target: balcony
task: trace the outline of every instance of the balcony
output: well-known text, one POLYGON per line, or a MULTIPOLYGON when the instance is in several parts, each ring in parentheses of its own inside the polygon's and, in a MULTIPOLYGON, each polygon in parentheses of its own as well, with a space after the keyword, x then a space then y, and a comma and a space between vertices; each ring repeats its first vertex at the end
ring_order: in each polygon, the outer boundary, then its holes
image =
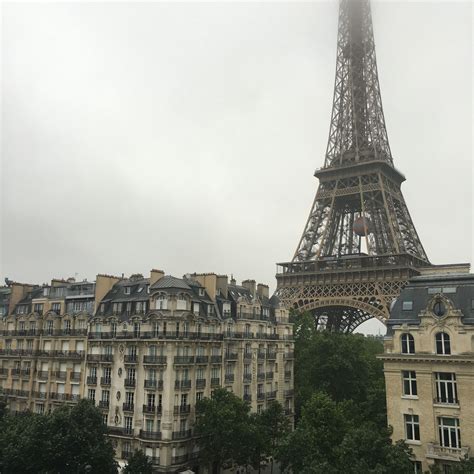
POLYGON ((113 362, 113 358, 114 358, 113 354, 109 353, 107 354, 101 354, 100 359, 101 362, 113 362))
POLYGON ((469 456, 470 447, 464 447, 456 448, 446 447, 432 443, 427 443, 426 458, 442 460, 447 461, 459 461, 469 456))
POLYGON ((97 362, 101 360, 101 354, 87 354, 87 360, 90 362, 97 362))
POLYGON ((161 432, 157 432, 142 430, 140 430, 139 434, 139 438, 146 440, 161 440, 162 438, 162 434, 161 432))
POLYGON ((162 355, 144 355, 143 358, 143 363, 146 364, 154 364, 163 365, 167 363, 167 357, 162 355))
POLYGON ((5 395, 17 397, 29 397, 29 391, 16 389, 4 389, 4 391, 5 395))
POLYGON ((144 383, 144 388, 149 389, 155 389, 162 390, 163 388, 163 380, 149 379, 151 380, 145 380, 144 383))
POLYGON ((247 402, 251 402, 252 398, 251 394, 244 394, 243 396, 243 400, 247 402))
POLYGON ((67 372, 65 371, 55 371, 54 374, 55 378, 61 380, 66 380, 67 376, 67 372))
POLYGON ((143 413, 154 414, 155 412, 156 406, 153 404, 147 404, 142 406, 144 407, 142 408, 143 412, 143 413))
POLYGON ((211 387, 216 387, 220 386, 220 378, 211 378, 211 387))
POLYGON ((433 399, 433 403, 441 405, 458 407, 459 405, 459 401, 457 398, 449 397, 436 397, 433 399))
POLYGON ((284 396, 287 397, 292 397, 294 394, 294 390, 292 389, 288 389, 290 390, 285 390, 284 392, 284 396))
POLYGON ((285 359, 283 360, 290 360, 294 359, 294 352, 287 352, 289 353, 285 353, 283 358, 285 359))
POLYGON ((273 380, 274 376, 274 374, 271 370, 270 372, 266 372, 266 377, 265 375, 266 380, 273 380))
POLYGON ((251 382, 252 380, 252 374, 250 373, 244 373, 243 377, 243 381, 246 382, 251 382))
POLYGON ((172 456, 172 458, 171 460, 173 465, 185 463, 188 459, 188 454, 184 454, 182 455, 176 456, 172 456))
POLYGON ((272 392, 267 392, 266 394, 266 398, 267 400, 271 400, 276 398, 277 392, 275 391, 270 391, 272 392))
POLYGON ((234 382, 235 379, 234 374, 232 374, 228 373, 230 374, 225 374, 225 381, 226 383, 230 383, 234 382))
POLYGON ((191 380, 176 380, 175 383, 175 389, 179 390, 186 390, 191 388, 191 380))
POLYGON ((128 354, 124 356, 124 362, 127 363, 137 363, 138 358, 137 354, 128 354))
POLYGON ((265 399, 265 393, 261 392, 259 393, 257 393, 257 400, 259 400, 260 401, 265 399))
POLYGON ((111 377, 101 377, 100 382, 101 386, 110 386, 111 384, 111 377))
POLYGON ((237 353, 229 352, 225 354, 225 360, 238 360, 238 355, 237 353))
POLYGON ((276 358, 276 352, 267 352, 267 359, 270 360, 275 360, 276 358))
POLYGON ((107 426, 108 435, 109 434, 121 436, 127 436, 130 434, 130 430, 128 430, 122 427, 111 426, 107 426))
POLYGON ((7 375, 8 377, 8 369, 6 368, 0 368, 0 376, 6 377, 7 375))
POLYGON ((190 412, 190 405, 176 405, 178 406, 174 406, 174 414, 189 414, 190 412))
POLYGON ((11 376, 14 377, 19 377, 21 372, 21 369, 11 369, 11 376))
POLYGON ((222 361, 222 356, 220 355, 211 355, 211 363, 215 364, 223 362, 222 361))
POLYGON ((126 378, 124 381, 124 386, 128 388, 134 388, 136 385, 136 379, 134 378, 126 378))
POLYGON ((287 380, 291 379, 292 375, 292 372, 290 371, 286 371, 285 370, 284 375, 285 380, 287 380))
POLYGON ((262 381, 265 380, 265 373, 263 372, 257 374, 257 379, 258 381, 262 381))
POLYGON ((209 360, 209 357, 207 356, 199 355, 197 356, 196 357, 196 364, 207 364, 209 360))
POLYGON ((69 394, 63 393, 51 392, 50 394, 50 398, 54 400, 69 401, 76 401, 80 400, 80 395, 76 394, 69 394))
POLYGON ((100 400, 98 403, 99 408, 106 409, 108 409, 110 404, 109 401, 110 400, 100 400))
POLYGON ((244 351, 243 357, 244 361, 251 361, 252 359, 252 352, 250 352, 246 351, 245 353, 244 351))
POLYGON ((81 379, 81 373, 79 372, 71 372, 70 375, 70 380, 75 381, 80 381, 81 379))
POLYGON ((87 379, 87 384, 90 385, 97 385, 97 377, 95 376, 88 376, 87 379))
POLYGON ((123 402, 123 411, 132 412, 134 411, 134 403, 129 403, 125 402, 124 404, 123 402))
POLYGON ((41 379, 48 379, 49 375, 49 372, 47 371, 38 371, 37 373, 37 377, 41 379))
POLYGON ((196 387, 197 389, 201 389, 205 387, 206 385, 206 379, 196 379, 196 387))
POLYGON ((48 393, 44 392, 33 391, 32 393, 32 397, 41 399, 45 399, 47 398, 47 394, 48 393))
POLYGON ((190 430, 187 430, 172 432, 172 439, 175 440, 181 439, 188 438, 192 436, 192 430, 188 429, 190 430))
POLYGON ((258 351, 257 356, 258 359, 260 360, 264 360, 266 356, 266 353, 263 351, 258 351))
POLYGON ((194 356, 175 356, 174 359, 174 364, 193 364, 194 362, 194 356))

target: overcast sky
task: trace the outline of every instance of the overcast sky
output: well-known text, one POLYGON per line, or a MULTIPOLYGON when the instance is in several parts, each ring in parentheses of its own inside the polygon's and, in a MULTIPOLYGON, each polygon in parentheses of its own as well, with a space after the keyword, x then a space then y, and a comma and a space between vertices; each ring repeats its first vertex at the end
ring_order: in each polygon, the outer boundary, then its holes
MULTIPOLYGON (((234 274, 238 280, 252 278, 274 285, 275 262, 290 260, 302 232, 318 184, 312 172, 323 164, 331 112, 336 50, 337 2, 280 3, 2 3, 2 167, 1 275, 18 281, 43 283, 54 277, 94 278, 97 273, 128 274, 160 268, 176 276, 195 271, 234 274)), ((396 166, 408 177, 402 190, 427 253, 433 263, 472 262, 473 239, 472 108, 472 15, 470 2, 378 2, 372 5, 379 74, 389 138, 396 166)))

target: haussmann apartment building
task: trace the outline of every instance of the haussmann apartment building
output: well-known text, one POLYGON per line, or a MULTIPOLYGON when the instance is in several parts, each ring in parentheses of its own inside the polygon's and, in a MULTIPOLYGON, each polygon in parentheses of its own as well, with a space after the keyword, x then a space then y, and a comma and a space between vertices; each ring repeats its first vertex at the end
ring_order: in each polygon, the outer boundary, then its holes
POLYGON ((152 270, 148 279, 137 273, 129 278, 98 275, 95 282, 67 280, 53 280, 50 285, 28 285, 11 282, 0 288, 0 389, 8 398, 9 408, 14 411, 31 410, 42 414, 64 403, 73 403, 82 398, 92 399, 102 412, 115 448, 117 459, 124 461, 139 447, 153 460, 155 472, 172 473, 195 467, 198 447, 193 431, 196 400, 210 396, 213 389, 223 386, 247 401, 256 413, 273 400, 280 401, 289 417, 293 415, 293 336, 288 311, 281 306, 275 296, 269 297, 268 286, 248 280, 239 285, 232 279, 216 274, 188 274, 181 278, 165 275, 162 271, 152 270))

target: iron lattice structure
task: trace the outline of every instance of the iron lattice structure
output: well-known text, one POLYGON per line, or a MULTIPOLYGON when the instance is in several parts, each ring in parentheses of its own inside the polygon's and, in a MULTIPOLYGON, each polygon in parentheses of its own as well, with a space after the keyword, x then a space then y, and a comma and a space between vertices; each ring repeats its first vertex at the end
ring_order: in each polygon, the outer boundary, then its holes
POLYGON ((312 311, 320 325, 336 330, 351 332, 365 320, 375 317, 384 322, 388 318, 390 304, 410 277, 418 273, 418 267, 430 265, 401 192, 401 185, 405 178, 394 166, 387 134, 380 93, 370 6, 369 0, 340 0, 336 72, 330 131, 324 166, 314 173, 320 182, 305 228, 291 263, 280 264, 277 274, 278 294, 283 302, 296 309, 312 311))

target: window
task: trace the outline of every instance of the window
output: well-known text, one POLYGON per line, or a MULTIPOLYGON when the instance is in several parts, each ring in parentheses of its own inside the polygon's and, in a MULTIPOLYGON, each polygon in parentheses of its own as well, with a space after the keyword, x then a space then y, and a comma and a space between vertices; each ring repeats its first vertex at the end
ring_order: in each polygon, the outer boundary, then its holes
POLYGON ((419 415, 404 414, 405 424, 405 428, 406 440, 420 440, 420 434, 419 415))
POLYGON ((139 338, 140 336, 140 323, 136 322, 135 322, 133 326, 134 327, 133 332, 134 330, 134 336, 135 338, 139 338))
POLYGON ((405 311, 409 311, 413 310, 413 301, 403 301, 402 304, 402 310, 405 311))
POLYGON ((125 432, 129 434, 132 433, 133 427, 133 417, 125 416, 124 418, 125 432))
POLYGON ((131 293, 131 287, 127 287, 129 286, 125 287, 125 293, 126 295, 130 295, 131 293))
POLYGON ((417 396, 417 389, 416 372, 414 371, 404 371, 402 372, 403 382, 403 395, 408 396, 417 396))
POLYGON ((413 470, 414 474, 423 474, 422 464, 421 461, 412 461, 413 466, 413 470))
POLYGON ((102 420, 103 424, 107 426, 108 420, 108 414, 103 414, 102 416, 102 420))
POLYGON ((203 392, 196 392, 196 404, 199 400, 200 402, 203 398, 203 392))
POLYGON ((104 402, 108 403, 110 399, 110 391, 108 390, 103 390, 101 396, 101 400, 104 402))
POLYGON ((59 303, 53 303, 52 306, 52 311, 59 315, 60 313, 61 308, 61 304, 59 303))
POLYGON ((168 299, 163 295, 160 295, 155 301, 155 309, 162 309, 166 310, 167 308, 168 299))
POLYGON ((95 389, 89 389, 88 392, 88 399, 94 401, 95 403, 95 391, 96 393, 95 389))
POLYGON ((132 392, 126 392, 126 404, 130 405, 131 407, 134 403, 134 393, 132 392))
POLYGON ((445 315, 446 311, 446 307, 443 301, 439 300, 438 300, 434 303, 433 308, 433 312, 437 317, 441 317, 445 315))
POLYGON ((439 417, 438 419, 438 423, 440 443, 441 446, 451 448, 461 448, 461 440, 460 431, 459 420, 455 418, 439 417))
POLYGON ((46 330, 48 335, 52 335, 53 333, 53 320, 47 320, 46 323, 46 330))
POLYGON ((199 314, 199 311, 200 307, 199 303, 194 302, 193 305, 193 313, 195 314, 199 314))
POLYGON ((414 354, 415 352, 415 344, 413 336, 410 334, 405 333, 401 335, 402 353, 405 354, 414 354))
POLYGON ((44 314, 43 313, 43 304, 41 303, 37 303, 35 304, 34 305, 34 312, 38 313, 40 315, 44 314))
POLYGON ((457 388, 456 375, 453 373, 447 373, 439 372, 435 374, 436 388, 436 392, 437 396, 436 401, 439 403, 454 404, 458 404, 457 392, 457 388))
POLYGON ((179 295, 177 298, 177 302, 176 307, 177 310, 186 310, 187 308, 187 304, 186 299, 183 295, 179 295))
POLYGON ((450 336, 446 333, 442 332, 436 334, 436 354, 441 355, 447 355, 451 354, 450 340, 450 336))

